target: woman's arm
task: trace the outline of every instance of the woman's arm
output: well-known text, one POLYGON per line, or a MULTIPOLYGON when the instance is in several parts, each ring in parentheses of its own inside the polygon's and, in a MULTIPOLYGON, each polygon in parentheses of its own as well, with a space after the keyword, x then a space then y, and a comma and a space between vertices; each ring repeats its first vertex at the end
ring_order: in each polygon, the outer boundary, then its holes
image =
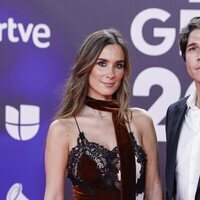
POLYGON ((138 113, 136 119, 136 125, 142 139, 142 145, 145 152, 147 156, 146 178, 145 187, 145 196, 147 200, 163 200, 163 193, 161 181, 159 171, 158 150, 156 134, 152 119, 148 113, 144 110, 139 108, 138 113))
POLYGON ((66 169, 68 157, 69 149, 68 151, 69 141, 69 137, 67 133, 66 127, 62 121, 63 120, 56 120, 50 125, 49 130, 47 136, 45 154, 45 164, 46 180, 46 184, 44 200, 64 200, 64 181, 66 174, 66 169))

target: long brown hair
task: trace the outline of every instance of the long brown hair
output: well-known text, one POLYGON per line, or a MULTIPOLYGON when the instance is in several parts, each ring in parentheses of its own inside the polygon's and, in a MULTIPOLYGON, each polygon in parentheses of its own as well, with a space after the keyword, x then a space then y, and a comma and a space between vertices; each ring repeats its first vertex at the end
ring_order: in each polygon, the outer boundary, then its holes
POLYGON ((54 119, 71 117, 80 112, 84 105, 86 97, 88 93, 88 80, 91 70, 99 56, 103 48, 108 45, 113 44, 118 44, 122 49, 124 53, 125 59, 125 66, 124 75, 122 79, 121 83, 117 91, 113 94, 113 98, 118 100, 120 105, 119 114, 120 119, 128 107, 128 103, 130 94, 130 90, 128 80, 130 74, 131 68, 129 59, 128 50, 126 43, 119 31, 112 29, 104 29, 95 32, 88 36, 84 41, 80 48, 76 57, 75 63, 72 69, 72 73, 67 82, 64 89, 64 94, 62 102, 54 119))

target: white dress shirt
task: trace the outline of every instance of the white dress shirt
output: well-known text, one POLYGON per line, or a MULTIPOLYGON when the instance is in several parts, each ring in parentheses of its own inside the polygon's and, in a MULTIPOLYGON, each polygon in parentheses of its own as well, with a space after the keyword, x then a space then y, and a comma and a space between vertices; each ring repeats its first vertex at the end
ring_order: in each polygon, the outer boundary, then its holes
POLYGON ((184 121, 183 122, 180 134, 177 151, 176 162, 176 167, 175 172, 176 176, 177 186, 176 200, 194 200, 198 182, 200 174, 200 109, 195 106, 196 98, 196 92, 192 93, 187 101, 187 106, 188 108, 186 112, 184 121))

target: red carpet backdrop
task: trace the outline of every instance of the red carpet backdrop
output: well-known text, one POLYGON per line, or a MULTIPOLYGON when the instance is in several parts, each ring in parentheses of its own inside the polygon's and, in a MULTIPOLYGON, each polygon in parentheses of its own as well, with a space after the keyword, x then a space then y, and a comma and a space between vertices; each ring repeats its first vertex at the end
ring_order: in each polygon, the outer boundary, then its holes
MULTIPOLYGON (((68 78, 75 56, 80 44, 87 35, 99 29, 112 27, 121 31, 128 43, 132 65, 132 75, 130 81, 132 91, 131 106, 141 107, 149 111, 153 118, 156 128, 159 145, 160 169, 164 186, 165 144, 165 116, 168 105, 190 93, 193 87, 191 80, 187 75, 185 65, 180 55, 178 47, 178 34, 181 28, 194 16, 200 16, 200 0, 184 0, 180 1, 168 0, 128 0, 124 1, 118 0, 64 0, 36 0, 32 1, 22 0, 15 1, 9 0, 1 0, 0 5, 0 200, 42 200, 45 186, 44 155, 45 141, 47 130, 61 98, 62 86, 68 78)), ((71 190, 69 182, 66 182, 66 199, 71 199, 71 190)))

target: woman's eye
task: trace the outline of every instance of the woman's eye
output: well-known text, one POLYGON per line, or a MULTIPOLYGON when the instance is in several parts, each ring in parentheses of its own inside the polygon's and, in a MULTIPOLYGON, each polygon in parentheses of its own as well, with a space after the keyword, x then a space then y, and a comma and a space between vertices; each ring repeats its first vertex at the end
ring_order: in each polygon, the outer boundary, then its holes
POLYGON ((122 69, 120 68, 124 68, 124 63, 119 63, 115 65, 117 66, 115 67, 122 69))
POLYGON ((98 65, 102 67, 105 67, 106 65, 107 64, 103 61, 98 61, 97 64, 98 65))

